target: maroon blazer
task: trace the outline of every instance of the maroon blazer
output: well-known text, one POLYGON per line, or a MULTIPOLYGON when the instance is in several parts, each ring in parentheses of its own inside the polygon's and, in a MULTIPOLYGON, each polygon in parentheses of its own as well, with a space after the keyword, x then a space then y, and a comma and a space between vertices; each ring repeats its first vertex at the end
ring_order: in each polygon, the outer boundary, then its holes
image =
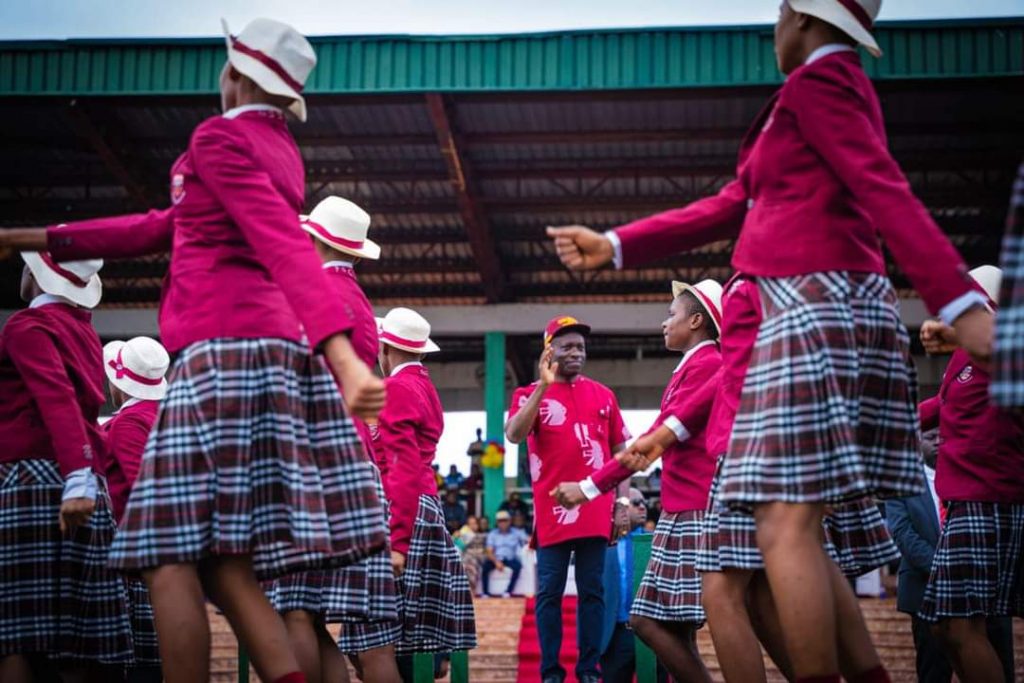
POLYGON ((159 401, 146 400, 124 407, 102 426, 107 438, 107 453, 102 462, 102 471, 106 478, 115 520, 119 523, 126 507, 130 492, 139 473, 143 452, 149 435, 156 420, 159 408, 159 401))
MULTIPOLYGON (((705 442, 706 430, 706 415, 703 421, 690 419, 682 424, 690 433, 690 437, 682 443, 676 441, 662 454, 662 474, 661 493, 663 509, 670 513, 705 509, 716 463, 715 458, 708 455, 705 442)), ((717 345, 708 345, 697 350, 673 374, 663 394, 660 412, 650 431, 663 425, 670 418, 680 415, 689 416, 698 405, 705 405, 705 416, 710 408, 710 402, 703 397, 712 393, 720 377, 721 355, 717 345)), ((590 478, 602 493, 609 491, 635 473, 612 459, 590 478)))
POLYGON ((881 238, 933 313, 972 288, 963 261, 910 189, 908 182, 889 152, 879 100, 854 51, 828 55, 795 70, 761 113, 740 147, 736 178, 717 195, 616 228, 625 266, 633 266, 718 240, 738 238, 731 262, 735 269, 751 276, 779 277, 834 270, 886 273, 881 238))
POLYGON ((921 403, 920 410, 922 431, 939 426, 939 442, 935 482, 936 492, 943 501, 976 501, 1015 504, 1024 504, 1024 420, 1017 414, 992 405, 989 399, 990 374, 975 363, 963 349, 957 349, 952 355, 946 368, 938 395, 921 403))
POLYGON ((378 458, 386 461, 385 487, 389 503, 392 549, 407 554, 416 518, 419 496, 424 495, 437 495, 438 489, 432 466, 438 442, 444 429, 443 411, 440 400, 426 367, 416 365, 403 368, 396 374, 385 379, 388 395, 387 404, 379 416, 374 447, 378 458))
POLYGON ((63 476, 89 466, 97 471, 105 449, 105 441, 97 420, 104 398, 105 377, 102 365, 102 348, 97 334, 91 324, 91 312, 60 302, 20 311, 9 317, 0 334, 0 462, 34 459, 56 460, 63 476))
POLYGON ((343 307, 322 294, 330 287, 308 235, 300 229, 298 216, 304 204, 305 178, 301 157, 281 112, 249 111, 232 118, 216 116, 201 123, 193 133, 187 150, 171 167, 171 208, 139 214, 76 222, 48 230, 48 249, 57 261, 96 257, 121 258, 171 250, 171 263, 163 287, 159 319, 162 341, 170 352, 179 351, 195 341, 214 338, 281 338, 300 342, 303 328, 313 349, 334 333, 349 331, 353 323, 343 307))

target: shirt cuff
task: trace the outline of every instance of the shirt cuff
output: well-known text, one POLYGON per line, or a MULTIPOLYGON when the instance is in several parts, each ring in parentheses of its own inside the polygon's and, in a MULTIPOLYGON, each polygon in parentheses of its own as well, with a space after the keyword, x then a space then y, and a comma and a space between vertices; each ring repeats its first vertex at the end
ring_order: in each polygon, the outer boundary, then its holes
POLYGON ((610 243, 613 249, 613 262, 614 266, 617 270, 621 270, 623 267, 623 258, 621 241, 614 230, 603 233, 610 243))
POLYGON ((91 500, 95 500, 98 490, 97 478, 90 467, 86 467, 72 472, 66 477, 62 498, 62 502, 74 498, 87 498, 91 500))
POLYGON ((579 486, 581 487, 582 491, 589 501, 591 501, 603 494, 594 483, 592 477, 589 477, 579 482, 579 486))
POLYGON ((673 432, 679 442, 685 442, 692 436, 686 428, 676 416, 668 416, 662 424, 673 432))
POLYGON ((940 310, 939 315, 940 319, 947 325, 952 325, 956 319, 970 308, 976 305, 987 306, 987 301, 981 293, 975 290, 971 290, 955 299, 951 302, 947 304, 940 310))

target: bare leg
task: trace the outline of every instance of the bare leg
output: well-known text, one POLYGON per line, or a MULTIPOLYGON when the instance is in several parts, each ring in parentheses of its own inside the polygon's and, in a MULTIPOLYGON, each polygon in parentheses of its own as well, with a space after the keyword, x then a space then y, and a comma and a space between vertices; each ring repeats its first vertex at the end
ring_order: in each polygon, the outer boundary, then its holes
POLYGON ((300 670, 298 663, 289 643, 288 633, 282 620, 269 603, 253 572, 251 560, 248 556, 216 556, 206 561, 201 569, 207 594, 221 608, 240 642, 244 644, 252 659, 253 665, 262 680, 271 681, 300 670))
POLYGON ((691 625, 681 622, 661 621, 644 617, 632 616, 629 622, 635 634, 655 652, 659 660, 674 678, 681 681, 705 682, 710 683, 711 678, 701 659, 696 643, 696 629, 691 625))
POLYGON ((317 622, 314 627, 319 648, 320 674, 320 682, 325 683, 350 683, 347 664, 344 656, 339 650, 335 641, 323 623, 317 622))
POLYGON ((947 655, 961 683, 1000 683, 1005 681, 1002 664, 996 652, 988 638, 985 617, 980 616, 968 618, 955 618, 943 619, 933 626, 933 632, 943 644, 947 655))
POLYGON ((751 571, 728 569, 722 572, 702 573, 702 600, 715 649, 725 681, 759 683, 767 680, 760 648, 749 617, 745 600, 747 588, 752 578, 751 571))
POLYGON ((857 676, 878 667, 881 663, 860 610, 858 600, 845 576, 833 562, 829 562, 836 611, 838 655, 841 673, 848 680, 856 680, 857 676))
POLYGON ((748 606, 751 622, 759 640, 780 672, 789 680, 794 680, 793 670, 786 651, 784 637, 773 597, 764 572, 759 571, 754 574, 749 591, 749 601, 748 606))
POLYGON ((166 683, 191 683, 209 680, 210 644, 210 633, 203 592, 195 564, 169 564, 144 572, 144 578, 148 588, 153 609, 164 678, 166 683))
POLYGON ((390 645, 359 653, 358 658, 362 672, 362 676, 364 683, 401 683, 401 679, 396 662, 394 647, 390 645))
POLYGON ((839 672, 836 638, 836 613, 829 566, 831 562, 820 542, 823 504, 797 504, 776 502, 756 505, 757 541, 765 561, 765 570, 776 604, 787 650, 795 677, 836 676, 839 672))
POLYGON ((284 613, 283 619, 287 632, 292 651, 299 664, 300 669, 306 677, 308 683, 321 683, 321 670, 322 666, 320 648, 313 615, 303 610, 294 610, 284 613))
POLYGON ((4 683, 32 683, 33 677, 30 663, 27 658, 21 655, 9 655, 4 657, 0 658, 0 680, 4 683))

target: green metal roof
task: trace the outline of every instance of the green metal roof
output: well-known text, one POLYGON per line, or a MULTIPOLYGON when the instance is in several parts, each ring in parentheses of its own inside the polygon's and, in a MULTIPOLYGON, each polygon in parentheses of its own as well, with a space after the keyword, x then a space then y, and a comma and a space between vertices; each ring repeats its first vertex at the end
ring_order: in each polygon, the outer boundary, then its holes
MULTIPOLYGON (((320 60, 306 91, 315 94, 368 94, 435 91, 457 92, 632 89, 768 85, 780 82, 773 55, 771 26, 718 27, 580 31, 480 36, 340 36, 312 38, 320 60)), ((221 39, 134 39, 0 42, 0 95, 178 95, 215 93, 225 45, 221 39)), ((880 60, 865 58, 867 71, 875 79, 901 79, 1020 76, 1024 73, 1024 17, 1006 19, 894 22, 879 24, 875 35, 886 55, 880 60)))

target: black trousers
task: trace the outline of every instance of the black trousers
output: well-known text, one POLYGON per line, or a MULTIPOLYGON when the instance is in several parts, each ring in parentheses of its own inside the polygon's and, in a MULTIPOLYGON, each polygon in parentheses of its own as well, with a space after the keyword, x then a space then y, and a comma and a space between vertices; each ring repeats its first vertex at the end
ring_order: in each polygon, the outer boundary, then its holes
MULTIPOLYGON (((952 668, 945 654, 942 644, 931 634, 931 623, 920 619, 916 616, 912 616, 912 627, 916 653, 916 666, 919 683, 949 683, 952 677, 952 668)), ((1014 658, 1012 620, 1007 617, 989 617, 986 623, 988 636, 1002 664, 1006 681, 1014 681, 1014 658)))

